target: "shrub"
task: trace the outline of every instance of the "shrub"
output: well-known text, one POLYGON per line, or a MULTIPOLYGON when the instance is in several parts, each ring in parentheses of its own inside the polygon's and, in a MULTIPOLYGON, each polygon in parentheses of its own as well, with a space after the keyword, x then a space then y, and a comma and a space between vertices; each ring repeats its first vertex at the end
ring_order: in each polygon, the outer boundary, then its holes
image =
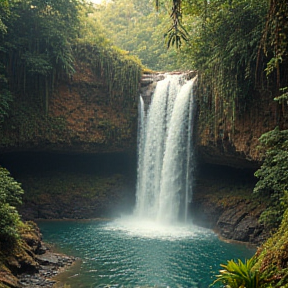
POLYGON ((21 195, 23 194, 23 190, 18 182, 14 180, 14 178, 10 176, 10 173, 4 168, 0 167, 0 244, 9 242, 10 244, 14 242, 19 237, 17 228, 20 221, 20 217, 17 210, 16 210, 15 206, 21 204, 21 195))
POLYGON ((268 228, 276 228, 280 225, 284 212, 287 207, 287 196, 285 196, 285 191, 288 190, 288 176, 287 172, 288 168, 288 130, 280 130, 278 127, 262 135, 259 140, 261 145, 260 147, 265 150, 265 158, 261 168, 256 171, 255 176, 259 179, 254 189, 254 193, 261 199, 268 201, 268 208, 263 213, 260 218, 268 228))

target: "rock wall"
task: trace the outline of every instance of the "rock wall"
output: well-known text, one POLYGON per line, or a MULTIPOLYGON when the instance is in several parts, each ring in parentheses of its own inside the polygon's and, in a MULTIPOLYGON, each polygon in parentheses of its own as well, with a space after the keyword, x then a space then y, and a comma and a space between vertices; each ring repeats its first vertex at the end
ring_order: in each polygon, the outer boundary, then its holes
POLYGON ((190 207, 194 223, 209 228, 213 229, 222 237, 226 239, 234 240, 256 244, 262 243, 270 235, 265 228, 258 220, 260 215, 265 210, 265 204, 254 198, 252 194, 254 186, 256 181, 253 176, 253 170, 232 168, 223 166, 207 164, 202 164, 198 169, 193 190, 193 199, 190 207))
POLYGON ((137 120, 137 104, 132 100, 127 100, 124 106, 122 99, 114 99, 109 92, 108 85, 103 78, 99 78, 85 63, 75 62, 76 73, 69 79, 63 80, 55 85, 53 93, 49 96, 48 114, 46 115, 43 109, 43 103, 39 102, 42 99, 24 99, 15 95, 15 100, 12 104, 11 110, 9 115, 0 127, 1 138, 0 139, 0 145, 1 153, 20 151, 49 151, 69 153, 102 153, 125 152, 129 153, 136 150, 137 120))
MULTIPOLYGON (((270 93, 259 94, 256 91, 250 104, 247 103, 247 108, 243 111, 236 113, 234 123, 229 122, 224 116, 216 116, 220 119, 211 123, 200 117, 201 112, 198 106, 198 116, 196 125, 197 129, 196 142, 198 156, 200 160, 206 163, 216 164, 240 168, 258 168, 261 164, 262 158, 261 151, 256 147, 260 144, 258 140, 262 134, 271 130, 281 124, 277 110, 277 105, 270 93)), ((210 116, 216 118, 212 111, 210 116)), ((201 95, 196 96, 201 98, 201 95)), ((205 110, 205 107, 200 108, 205 110)))

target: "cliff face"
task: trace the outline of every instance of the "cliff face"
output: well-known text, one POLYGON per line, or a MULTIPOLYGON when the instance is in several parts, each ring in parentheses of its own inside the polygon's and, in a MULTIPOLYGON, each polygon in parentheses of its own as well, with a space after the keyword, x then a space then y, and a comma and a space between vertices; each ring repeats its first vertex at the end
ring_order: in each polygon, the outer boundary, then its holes
POLYGON ((198 120, 196 125, 197 129, 196 143, 199 160, 208 163, 235 167, 236 168, 253 168, 255 169, 259 167, 262 159, 261 152, 257 147, 259 143, 258 139, 262 134, 271 130, 280 124, 277 109, 277 104, 269 93, 260 95, 255 92, 252 103, 247 104, 247 108, 243 111, 236 113, 234 123, 226 119, 224 115, 219 116, 212 114, 211 116, 218 119, 209 124, 199 116, 202 112, 198 110, 199 115, 198 120))
POLYGON ((258 147, 260 135, 273 129, 278 125, 281 125, 277 104, 269 93, 259 94, 255 92, 251 101, 247 103, 244 111, 236 111, 233 122, 223 111, 218 113, 211 111, 211 115, 203 117, 203 109, 209 110, 209 107, 198 107, 198 112, 196 124, 195 150, 198 166, 197 170, 201 170, 200 174, 196 175, 192 208, 193 213, 196 223, 215 229, 223 238, 256 243, 261 243, 269 236, 269 232, 258 220, 266 205, 264 202, 260 202, 253 197, 253 189, 257 180, 253 176, 256 170, 260 167, 263 155, 258 147))
POLYGON ((104 79, 97 77, 85 63, 78 62, 76 65, 76 72, 71 79, 58 83, 49 97, 49 110, 47 116, 38 100, 33 101, 16 97, 8 119, 6 119, 1 130, 0 148, 2 153, 12 151, 49 151, 69 153, 100 153, 123 152, 131 152, 131 149, 135 150, 137 122, 137 106, 135 102, 128 103, 123 109, 123 103, 112 98, 104 79))
MULTIPOLYGON (((5 121, 1 131, 0 148, 3 153, 13 151, 49 151, 71 153, 100 153, 127 152, 136 151, 137 125, 137 110, 138 94, 129 105, 125 105, 111 97, 104 79, 97 77, 87 65, 79 61, 76 66, 76 72, 72 78, 58 84, 49 99, 49 112, 46 116, 38 102, 28 103, 19 98, 15 100, 10 117, 5 121)), ((238 168, 258 168, 261 161, 261 154, 257 147, 259 137, 264 133, 274 128, 278 122, 276 106, 270 95, 256 95, 255 99, 245 111, 236 115, 233 125, 223 116, 212 122, 205 121, 201 117, 201 109, 205 109, 199 106, 195 126, 195 139, 196 153, 200 162, 230 166, 238 168)), ((144 96, 144 100, 149 102, 157 81, 162 80, 161 75, 143 77, 140 93, 144 96)))

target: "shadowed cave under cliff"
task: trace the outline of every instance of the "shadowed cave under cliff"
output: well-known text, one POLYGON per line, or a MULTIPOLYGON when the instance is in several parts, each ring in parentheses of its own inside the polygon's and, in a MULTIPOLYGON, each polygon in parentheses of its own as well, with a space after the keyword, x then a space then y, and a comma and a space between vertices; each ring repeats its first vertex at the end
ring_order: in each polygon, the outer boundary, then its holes
MULTIPOLYGON (((136 155, 122 153, 104 154, 62 154, 43 152, 22 152, 20 153, 8 153, 0 155, 0 165, 8 169, 11 173, 22 185, 25 191, 24 204, 21 210, 23 216, 28 219, 39 218, 79 218, 102 217, 117 217, 123 212, 132 212, 135 202, 136 172, 136 155)), ((193 198, 190 208, 195 221, 201 225, 210 227, 214 225, 213 211, 204 212, 199 203, 205 201, 218 201, 227 196, 234 197, 250 198, 256 180, 253 175, 255 171, 250 169, 239 169, 223 166, 202 163, 198 163, 195 170, 193 194, 193 198)))
POLYGON ((135 199, 134 195, 136 174, 136 158, 132 155, 123 153, 103 154, 62 154, 43 152, 22 152, 20 153, 9 153, 0 155, 0 165, 8 169, 14 178, 21 183, 25 193, 22 206, 19 211, 25 219, 46 218, 44 219, 59 218, 77 218, 75 219, 102 217, 114 217, 119 215, 120 211, 130 211, 134 204, 135 199))

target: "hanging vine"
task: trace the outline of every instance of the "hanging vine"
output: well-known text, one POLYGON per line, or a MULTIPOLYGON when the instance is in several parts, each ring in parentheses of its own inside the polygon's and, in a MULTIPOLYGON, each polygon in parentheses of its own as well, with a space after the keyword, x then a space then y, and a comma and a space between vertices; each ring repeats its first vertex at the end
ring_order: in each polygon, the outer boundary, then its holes
POLYGON ((103 79, 107 87, 110 101, 115 101, 123 108, 130 107, 136 103, 136 97, 138 94, 139 85, 142 73, 142 66, 140 62, 136 57, 127 55, 127 52, 108 47, 104 47, 100 44, 90 43, 79 41, 74 48, 76 58, 88 64, 94 73, 99 77, 103 79))
MULTIPOLYGON (((283 0, 270 0, 270 5, 269 10, 267 15, 267 19, 262 39, 260 48, 258 54, 258 66, 260 66, 260 60, 263 59, 263 52, 266 58, 267 66, 265 67, 266 75, 270 78, 275 79, 276 85, 276 100, 282 103, 286 102, 288 99, 288 40, 287 36, 288 34, 288 8, 287 1, 283 0)), ((258 80, 263 81, 263 76, 260 78, 258 74, 258 80)), ((258 67, 258 71, 259 70, 264 67, 258 67)))
POLYGON ((232 3, 229 1, 218 4, 207 3, 206 18, 202 20, 204 23, 201 29, 196 32, 191 41, 192 48, 196 47, 193 56, 200 77, 198 94, 202 96, 198 100, 202 111, 200 117, 200 121, 203 125, 202 129, 209 131, 210 135, 217 141, 224 138, 230 140, 234 137, 236 116, 241 117, 256 100, 253 96, 255 87, 254 76, 256 65, 257 53, 264 25, 264 16, 267 10, 265 5, 259 1, 254 2, 242 0, 237 2, 232 3))

